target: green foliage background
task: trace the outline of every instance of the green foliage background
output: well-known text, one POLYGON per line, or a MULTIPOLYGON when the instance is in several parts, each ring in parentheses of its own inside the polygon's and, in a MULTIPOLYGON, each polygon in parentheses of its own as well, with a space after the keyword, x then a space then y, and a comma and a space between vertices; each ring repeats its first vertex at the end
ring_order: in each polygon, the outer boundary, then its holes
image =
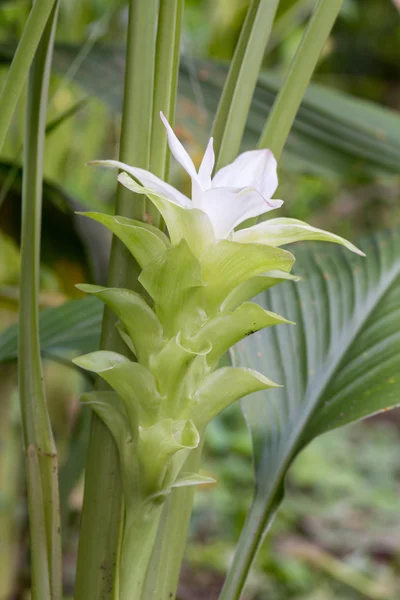
MULTIPOLYGON (((398 460, 400 420, 397 412, 334 432, 314 442, 297 460, 290 476, 288 493, 283 508, 261 553, 249 585, 248 598, 277 600, 394 599, 400 596, 400 554, 398 510, 400 479, 398 460)), ((77 206, 111 212, 115 187, 114 174, 84 167, 88 159, 116 157, 119 132, 119 113, 105 94, 118 94, 109 79, 107 51, 97 67, 104 70, 103 90, 82 84, 82 71, 96 44, 119 46, 126 32, 126 5, 120 0, 66 0, 61 3, 60 26, 57 35, 59 53, 51 88, 49 121, 55 123, 47 138, 45 174, 50 184, 45 192, 42 275, 42 307, 53 306, 78 295, 74 283, 104 278, 107 257, 98 257, 93 242, 97 232, 83 230, 73 213, 77 206)), ((216 597, 251 499, 252 486, 250 441, 238 406, 232 407, 209 427, 203 473, 216 477, 219 483, 198 493, 180 593, 181 600, 216 597)), ((400 14, 391 0, 347 0, 315 74, 314 81, 374 102, 398 112, 400 105, 400 14)), ((350 161, 333 176, 317 175, 311 164, 298 167, 288 152, 281 170, 279 196, 285 200, 284 213, 325 228, 354 240, 360 234, 400 225, 399 178, 359 168, 350 161)), ((187 0, 182 55, 193 98, 180 100, 176 129, 192 156, 200 158, 211 122, 201 84, 207 73, 198 67, 197 60, 230 60, 248 2, 244 0, 187 0)), ((61 492, 69 502, 63 518, 66 543, 65 586, 71 591, 82 488, 81 470, 84 457, 87 414, 79 410, 77 397, 85 384, 55 351, 45 368, 53 421, 62 463, 61 492)), ((0 532, 5 547, 20 545, 18 555, 0 568, 0 591, 18 588, 21 600, 26 582, 26 526, 24 493, 20 480, 22 462, 13 372, 2 368, 0 413, 11 427, 0 426, 0 532)), ((0 162, 0 328, 15 321, 18 298, 18 210, 23 119, 23 103, 21 99, 0 162)), ((297 46, 313 2, 282 0, 273 37, 263 65, 277 78, 285 72, 297 46)), ((31 4, 22 0, 0 2, 0 79, 4 77, 12 49, 21 32, 31 4)), ((173 166, 172 177, 185 188, 189 182, 181 179, 173 166)), ((117 61, 115 75, 124 69, 117 61)))

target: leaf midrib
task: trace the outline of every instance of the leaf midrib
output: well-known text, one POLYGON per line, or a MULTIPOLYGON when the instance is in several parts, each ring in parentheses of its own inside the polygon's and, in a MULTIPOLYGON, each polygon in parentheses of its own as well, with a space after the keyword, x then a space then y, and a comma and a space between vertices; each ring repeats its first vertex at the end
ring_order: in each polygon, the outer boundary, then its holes
MULTIPOLYGON (((287 450, 284 455, 280 454, 283 459, 275 472, 275 477, 267 497, 273 498, 279 487, 293 459, 301 448, 301 439, 307 425, 318 408, 320 400, 324 392, 331 381, 340 363, 355 341, 365 323, 386 294, 388 293, 400 274, 400 263, 393 268, 393 272, 388 278, 386 285, 382 286, 380 293, 376 296, 375 300, 367 309, 353 331, 345 347, 341 346, 342 352, 334 358, 328 375, 325 380, 314 393, 310 400, 306 404, 306 410, 303 417, 299 421, 297 427, 294 428, 287 442, 284 446, 287 450)), ((263 458, 259 463, 259 467, 256 472, 256 479, 265 469, 265 464, 263 458)), ((263 496, 263 486, 259 485, 257 494, 263 496)), ((325 365, 330 355, 329 353, 325 359, 325 365)), ((304 396, 307 397, 307 388, 304 396)))
MULTIPOLYGON (((329 352, 326 356, 323 364, 319 368, 320 372, 328 373, 327 375, 319 386, 318 385, 314 391, 311 387, 311 397, 305 402, 306 410, 304 414, 304 418, 300 420, 298 427, 293 430, 294 434, 291 437, 291 442, 288 447, 293 449, 301 437, 308 423, 318 408, 324 393, 331 382, 340 364, 355 342, 363 327, 386 294, 388 293, 400 274, 400 262, 393 268, 393 273, 389 275, 386 285, 382 286, 381 290, 367 308, 362 316, 352 329, 345 345, 340 345, 340 352, 334 353, 333 357, 329 352), (324 370, 324 366, 329 367, 324 370)), ((306 399, 309 394, 308 385, 304 396, 306 399)), ((353 321, 357 307, 355 305, 353 315, 353 321)), ((343 328, 344 333, 347 328, 343 328)))

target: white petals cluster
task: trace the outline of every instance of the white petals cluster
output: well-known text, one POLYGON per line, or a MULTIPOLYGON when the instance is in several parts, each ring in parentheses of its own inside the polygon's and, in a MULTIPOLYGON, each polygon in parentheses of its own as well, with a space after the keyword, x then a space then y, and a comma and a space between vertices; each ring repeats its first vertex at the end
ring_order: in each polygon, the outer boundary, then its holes
POLYGON ((271 199, 278 185, 276 160, 269 150, 253 150, 242 153, 229 165, 222 168, 212 177, 215 160, 212 138, 210 139, 198 171, 189 155, 174 133, 162 112, 161 117, 167 132, 169 146, 172 154, 189 175, 192 182, 192 198, 190 199, 179 191, 150 172, 115 161, 107 161, 108 165, 119 167, 139 181, 144 187, 152 190, 157 194, 161 194, 172 202, 183 207, 200 209, 207 214, 212 224, 217 239, 227 238, 239 224, 250 218, 260 216, 282 205, 284 201, 271 199))
POLYGON ((100 161, 92 161, 96 164, 122 169, 125 173, 120 174, 118 178, 123 185, 140 193, 130 175, 143 186, 144 193, 152 193, 181 208, 200 210, 206 214, 212 226, 216 240, 228 239, 240 243, 257 243, 276 247, 303 240, 327 241, 339 244, 360 255, 364 255, 357 247, 339 236, 314 227, 297 219, 285 218, 270 219, 248 228, 235 231, 236 227, 248 219, 260 216, 282 206, 283 200, 271 199, 278 186, 277 163, 271 151, 267 149, 253 150, 242 153, 230 164, 220 169, 212 177, 215 161, 212 138, 210 139, 198 171, 186 150, 178 139, 164 115, 159 113, 166 129, 169 147, 174 157, 189 175, 192 183, 191 199, 149 171, 114 160, 100 161))

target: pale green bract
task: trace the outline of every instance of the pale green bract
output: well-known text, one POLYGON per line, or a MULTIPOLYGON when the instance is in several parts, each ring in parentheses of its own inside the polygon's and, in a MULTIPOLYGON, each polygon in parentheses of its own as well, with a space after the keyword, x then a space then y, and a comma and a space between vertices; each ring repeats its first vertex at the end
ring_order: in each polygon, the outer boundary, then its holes
POLYGON ((294 261, 293 254, 278 247, 299 240, 319 240, 339 243, 360 254, 357 248, 342 238, 293 219, 272 219, 246 229, 234 229, 248 218, 256 217, 281 206, 282 200, 270 200, 277 186, 276 161, 269 150, 257 150, 243 153, 232 163, 211 176, 214 165, 212 138, 198 171, 162 115, 172 153, 192 178, 192 200, 149 172, 114 161, 95 161, 104 166, 123 169, 117 180, 135 193, 147 195, 161 214, 167 226, 169 237, 151 225, 122 217, 91 213, 83 213, 102 223, 124 243, 142 269, 139 280, 151 299, 151 304, 134 291, 87 285, 77 287, 100 298, 119 318, 118 331, 136 358, 135 362, 115 352, 99 351, 74 359, 76 364, 101 376, 114 391, 88 393, 83 398, 109 428, 118 446, 127 510, 131 502, 162 502, 172 488, 209 483, 211 479, 181 471, 189 453, 198 446, 205 427, 219 412, 244 395, 279 385, 250 369, 226 367, 218 369, 219 360, 227 350, 244 337, 269 326, 289 323, 286 319, 249 301, 256 294, 282 281, 295 278, 289 274, 294 261))

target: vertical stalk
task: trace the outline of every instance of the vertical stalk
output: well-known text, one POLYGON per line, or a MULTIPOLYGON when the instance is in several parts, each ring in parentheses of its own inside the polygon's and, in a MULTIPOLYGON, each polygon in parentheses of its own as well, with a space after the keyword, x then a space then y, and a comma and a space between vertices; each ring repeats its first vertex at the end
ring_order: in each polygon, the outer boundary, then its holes
POLYGON ((25 26, 19 43, 15 53, 4 84, 0 94, 0 150, 2 149, 7 132, 17 103, 21 94, 28 75, 29 69, 54 5, 56 0, 39 0, 34 3, 25 26))
MULTIPOLYGON (((86 469, 84 498, 78 556, 75 599, 80 600, 109 600, 117 598, 118 583, 116 579, 120 537, 122 528, 123 510, 121 479, 117 449, 109 430, 97 416, 93 414, 86 469)), ((156 27, 158 0, 130 0, 125 74, 124 101, 121 127, 120 160, 127 163, 147 169, 149 165, 152 118, 156 27)), ((116 287, 138 288, 137 277, 140 271, 126 248, 114 236, 111 251, 109 274, 109 286, 116 287)), ((122 186, 118 186, 116 198, 116 213, 128 217, 145 220, 145 198, 134 195, 122 186)), ((106 308, 103 321, 101 348, 125 353, 126 349, 115 327, 116 317, 106 308)))
MULTIPOLYGON (((180 41, 184 4, 184 0, 160 0, 155 63, 154 100, 151 142, 150 171, 162 179, 167 179, 169 162, 169 156, 166 132, 159 115, 162 110, 172 127, 174 122, 179 69, 180 41)), ((160 215, 149 200, 147 206, 147 211, 151 216, 154 226, 160 226, 160 215)))
POLYGON ((251 0, 245 18, 230 66, 228 74, 226 78, 214 120, 212 133, 214 140, 214 149, 217 156, 219 152, 230 107, 231 102, 235 89, 236 83, 252 29, 260 2, 260 0, 251 0))
MULTIPOLYGON (((174 600, 178 584, 184 552, 187 541, 187 536, 195 490, 195 487, 189 487, 178 489, 172 491, 164 506, 153 552, 148 568, 144 589, 140 600, 174 600)), ((198 448, 191 452, 182 470, 186 472, 197 473, 199 469, 203 444, 198 448)), ((204 440, 204 432, 200 432, 202 440, 204 440)))
POLYGON ((213 134, 217 160, 216 165, 217 169, 232 161, 238 154, 253 95, 257 80, 277 9, 279 4, 279 0, 252 0, 248 10, 223 91, 213 127, 213 134))
POLYGON ((54 7, 44 31, 33 60, 29 77, 24 146, 24 160, 22 204, 21 258, 20 310, 19 319, 19 389, 27 474, 28 504, 30 523, 32 570, 32 600, 61 600, 61 545, 57 469, 57 455, 45 399, 40 349, 38 319, 38 308, 43 170, 43 160, 47 104, 52 54, 58 9, 58 1, 54 7))
POLYGON ((342 6, 343 0, 318 0, 301 42, 291 65, 284 83, 274 103, 259 141, 259 148, 267 147, 271 149, 278 161, 279 159, 298 110, 311 78, 319 57, 342 6))
MULTIPOLYGON (((162 509, 162 504, 151 503, 146 506, 143 504, 132 510, 131 506, 127 511, 126 520, 124 528, 124 536, 121 555, 121 564, 120 589, 119 600, 138 600, 142 597, 142 593, 145 580, 146 572, 153 548, 156 536, 162 509)), ((152 597, 147 596, 148 600, 152 597)))
POLYGON ((12 396, 17 386, 16 365, 8 363, 0 365, 0 488, 1 492, 0 515, 0 530, 1 534, 0 555, 0 598, 11 598, 15 587, 15 580, 18 555, 18 529, 15 509, 18 501, 20 465, 20 432, 12 416, 13 410, 12 396))

